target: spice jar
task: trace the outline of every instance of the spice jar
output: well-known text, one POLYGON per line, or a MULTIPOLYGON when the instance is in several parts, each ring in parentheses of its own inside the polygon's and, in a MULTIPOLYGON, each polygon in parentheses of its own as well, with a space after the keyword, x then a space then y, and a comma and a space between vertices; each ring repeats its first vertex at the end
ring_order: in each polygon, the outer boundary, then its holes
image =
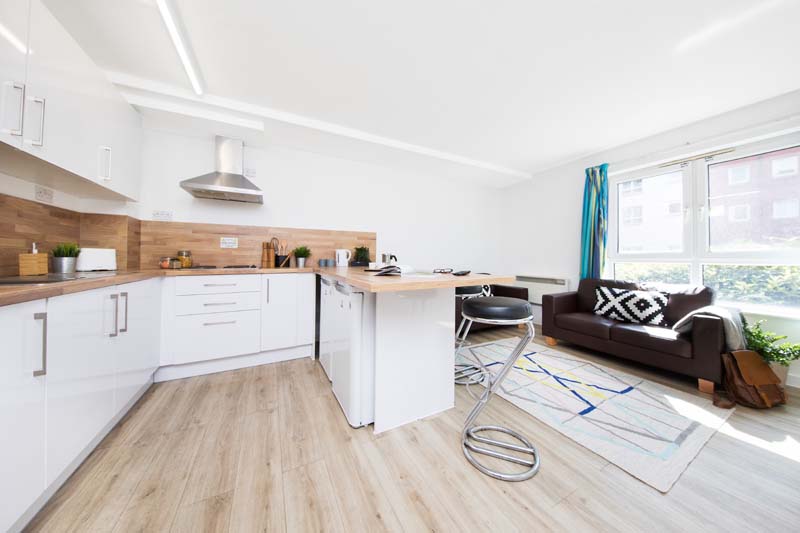
POLYGON ((170 267, 170 262, 171 258, 169 257, 161 257, 159 261, 159 267, 162 269, 169 269, 170 267))
POLYGON ((181 261, 176 258, 170 258, 169 268, 174 269, 178 269, 182 268, 181 261))
POLYGON ((191 268, 193 264, 192 254, 190 250, 180 250, 177 255, 180 262, 182 268, 191 268))

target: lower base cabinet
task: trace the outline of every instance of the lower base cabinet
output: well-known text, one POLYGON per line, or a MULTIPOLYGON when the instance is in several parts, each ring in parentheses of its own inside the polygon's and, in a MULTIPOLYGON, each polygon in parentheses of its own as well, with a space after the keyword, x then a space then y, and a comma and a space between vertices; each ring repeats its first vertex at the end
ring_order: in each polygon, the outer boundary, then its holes
POLYGON ((28 518, 39 498, 67 477, 80 460, 148 383, 159 363, 160 297, 159 279, 139 282, 92 290, 20 304, 0 307, 0 337, 4 341, 0 362, 0 425, 5 433, 0 442, 0 531, 18 530, 23 517, 28 518))
POLYGON ((45 436, 46 431, 45 352, 44 338, 46 319, 46 301, 40 300, 0 308, 0 335, 3 347, 0 359, 0 426, 3 432, 0 445, 0 531, 8 531, 12 526, 38 498, 46 488, 46 459, 45 436))

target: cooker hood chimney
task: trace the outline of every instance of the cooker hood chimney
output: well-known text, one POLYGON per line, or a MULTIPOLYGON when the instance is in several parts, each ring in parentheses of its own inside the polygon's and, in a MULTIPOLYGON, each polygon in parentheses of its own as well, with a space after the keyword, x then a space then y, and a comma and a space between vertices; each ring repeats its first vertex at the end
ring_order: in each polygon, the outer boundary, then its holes
POLYGON ((243 141, 217 136, 215 140, 216 154, 216 171, 182 181, 180 186, 195 197, 200 198, 263 204, 263 192, 243 175, 243 141))

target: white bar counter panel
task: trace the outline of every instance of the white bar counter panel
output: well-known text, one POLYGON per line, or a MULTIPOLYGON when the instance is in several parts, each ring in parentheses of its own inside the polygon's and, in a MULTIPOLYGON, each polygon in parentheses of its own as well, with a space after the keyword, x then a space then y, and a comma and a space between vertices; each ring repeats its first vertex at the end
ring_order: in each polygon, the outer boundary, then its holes
POLYGON ((454 407, 454 385, 453 381, 455 321, 454 311, 455 287, 513 282, 513 276, 472 275, 460 277, 444 274, 428 276, 377 277, 356 268, 324 268, 317 272, 363 291, 376 293, 375 318, 375 368, 374 391, 375 406, 374 433, 380 433, 447 410, 454 407))

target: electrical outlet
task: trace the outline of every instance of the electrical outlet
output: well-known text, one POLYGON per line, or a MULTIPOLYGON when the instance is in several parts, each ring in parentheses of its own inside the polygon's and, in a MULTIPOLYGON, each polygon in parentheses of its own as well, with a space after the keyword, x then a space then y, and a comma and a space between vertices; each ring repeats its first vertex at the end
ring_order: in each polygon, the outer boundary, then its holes
POLYGON ((234 249, 238 248, 238 237, 220 237, 220 248, 227 249, 234 249))
POLYGON ((172 211, 164 210, 154 210, 152 213, 152 219, 156 221, 172 221, 173 217, 172 211))
POLYGON ((256 178, 256 176, 257 172, 255 168, 251 167, 245 167, 244 170, 244 176, 251 179, 256 178))
POLYGON ((35 200, 44 203, 52 204, 54 200, 54 190, 39 185, 35 185, 35 200))

